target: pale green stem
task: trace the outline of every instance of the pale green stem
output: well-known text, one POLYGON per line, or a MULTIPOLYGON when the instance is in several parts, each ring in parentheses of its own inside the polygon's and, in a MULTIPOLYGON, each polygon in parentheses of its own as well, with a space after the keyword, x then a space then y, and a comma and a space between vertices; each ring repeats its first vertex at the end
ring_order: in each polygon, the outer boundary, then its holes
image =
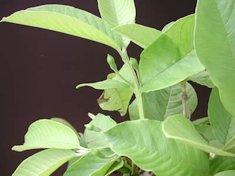
POLYGON ((182 100, 183 114, 186 118, 187 116, 187 99, 188 97, 186 87, 186 83, 188 82, 184 81, 182 83, 181 81, 182 93, 182 100))
POLYGON ((130 60, 126 51, 126 49, 123 49, 121 53, 120 51, 120 56, 121 56, 123 61, 128 67, 133 79, 134 83, 134 92, 137 102, 138 108, 140 119, 144 119, 145 117, 144 118, 143 102, 142 94, 141 90, 141 86, 134 69, 131 65, 130 62, 130 60))

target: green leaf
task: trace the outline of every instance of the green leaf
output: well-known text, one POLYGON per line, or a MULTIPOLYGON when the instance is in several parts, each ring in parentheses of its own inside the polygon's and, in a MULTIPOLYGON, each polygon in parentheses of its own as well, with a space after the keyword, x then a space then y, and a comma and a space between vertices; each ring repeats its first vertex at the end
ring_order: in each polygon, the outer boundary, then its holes
POLYGON ((120 51, 121 45, 122 47, 121 37, 113 32, 110 25, 99 18, 85 11, 72 7, 64 5, 42 5, 44 6, 39 6, 16 12, 8 17, 2 19, 2 22, 8 22, 12 23, 19 24, 41 28, 59 32, 79 37, 87 39, 101 43, 112 47, 118 51, 120 51))
POLYGON ((193 121, 192 121, 194 125, 208 124, 209 124, 209 117, 205 117, 197 119, 193 121))
POLYGON ((77 175, 86 176, 104 176, 109 169, 115 161, 117 158, 118 157, 114 155, 111 157, 107 157, 98 151, 97 150, 98 154, 91 152, 85 155, 71 165, 64 174, 64 176, 79 176, 77 175))
POLYGON ((98 101, 99 105, 103 110, 112 111, 118 111, 122 117, 123 116, 126 114, 128 107, 130 101, 133 94, 133 93, 132 89, 128 88, 123 88, 119 89, 109 89, 105 90, 103 94, 99 97, 98 101))
POLYGON ((174 43, 178 46, 181 57, 183 57, 187 55, 194 50, 193 41, 193 34, 194 30, 195 16, 193 15, 189 15, 187 16, 182 18, 178 20, 171 25, 165 30, 164 34, 168 36, 173 42, 174 43))
POLYGON ((117 0, 119 1, 111 0, 98 0, 98 4, 100 13, 102 17, 102 18, 114 27, 126 24, 134 23, 135 22, 136 12, 134 0, 117 0))
POLYGON ((199 72, 204 70, 204 68, 198 59, 194 51, 193 44, 194 16, 190 15, 179 20, 172 25, 154 42, 142 52, 140 62, 140 75, 142 83, 142 91, 147 92, 162 89, 176 84, 199 72))
MULTIPOLYGON (((182 88, 180 84, 178 84, 168 88, 143 94, 143 102, 145 117, 149 119, 162 120, 166 119, 169 116, 182 113, 183 110, 182 105, 182 88)), ((197 96, 195 91, 192 86, 188 83, 187 84, 187 92, 188 96, 187 101, 187 114, 189 115, 193 113, 196 108, 197 104, 197 96)), ((137 119, 139 119, 138 108, 136 104, 136 100, 130 105, 129 110, 130 116, 132 120, 137 119)))
MULTIPOLYGON (((100 107, 104 110, 113 111, 118 111, 122 117, 123 116, 126 114, 129 103, 133 94, 133 91, 129 84, 128 86, 129 87, 120 88, 118 87, 110 89, 106 89, 102 94, 98 100, 98 103, 100 107)), ((133 81, 127 65, 125 63, 122 68, 119 71, 119 75, 114 74, 110 79, 121 82, 127 82, 130 84, 133 84, 133 81), (124 77, 125 81, 123 79, 124 77), (121 78, 120 76, 121 74, 121 78)))
POLYGON ((166 136, 166 137, 177 140, 183 143, 187 144, 204 151, 209 153, 213 153, 217 155, 226 156, 231 156, 235 157, 235 153, 232 153, 224 151, 218 148, 212 146, 208 144, 208 143, 197 131, 191 122, 187 119, 181 115, 178 115, 167 118, 163 123, 163 131, 166 136))
POLYGON ((108 89, 123 88, 127 88, 130 86, 125 83, 120 81, 119 81, 111 79, 105 79, 107 80, 97 82, 95 83, 85 83, 79 84, 76 88, 78 89, 82 87, 89 86, 87 87, 91 87, 95 89, 102 90, 108 89))
POLYGON ((231 170, 229 171, 224 171, 216 174, 215 176, 234 176, 235 174, 235 170, 231 170))
POLYGON ((129 24, 125 25, 119 26, 114 29, 116 31, 122 35, 126 37, 136 44, 143 48, 145 48, 147 47, 157 39, 161 34, 161 32, 153 28, 148 27, 138 24, 129 24))
POLYGON ((50 119, 53 120, 57 122, 59 122, 67 126, 75 132, 78 136, 79 138, 79 135, 77 131, 72 125, 73 124, 71 124, 67 121, 65 119, 57 117, 52 118, 50 119))
POLYGON ((114 162, 114 164, 110 167, 105 176, 108 176, 114 172, 120 169, 124 166, 124 161, 123 160, 119 161, 114 162))
POLYGON ((138 120, 134 121, 130 121, 119 124, 105 133, 109 142, 110 146, 113 151, 119 155, 129 157, 137 166, 146 171, 153 171, 156 175, 173 176, 171 175, 178 176, 186 175, 197 176, 206 175, 209 169, 208 164, 208 159, 205 153, 198 150, 192 148, 186 145, 178 143, 173 140, 165 138, 164 134, 162 133, 161 126, 161 122, 153 120, 138 120))
POLYGON ((111 120, 110 116, 106 116, 102 114, 97 114, 94 118, 89 124, 90 125, 95 127, 96 128, 100 130, 101 131, 97 131, 89 129, 86 128, 84 134, 85 141, 88 147, 91 148, 103 148, 108 147, 107 141, 104 139, 103 132, 107 130, 108 130, 116 125, 116 123, 112 118, 111 120))
POLYGON ((213 83, 209 74, 207 70, 206 72, 205 70, 200 72, 199 73, 192 76, 188 78, 189 80, 201 85, 206 86, 210 88, 213 88, 214 87, 214 83, 213 83))
MULTIPOLYGON (((229 139, 226 143, 224 147, 226 151, 227 150, 231 150, 235 152, 235 136, 233 136, 233 137, 229 139)), ((233 127, 234 125, 234 119, 233 121, 233 127)), ((233 129, 234 131, 234 128, 233 129)))
POLYGON ((195 127, 195 128, 206 141, 210 144, 210 142, 214 142, 216 139, 212 131, 212 129, 211 125, 207 124, 200 124, 196 125, 193 123, 195 127))
MULTIPOLYGON (((111 0, 98 0, 98 4, 100 13, 102 18, 103 19, 110 24, 111 24, 112 27, 116 27, 122 25, 133 23, 135 23, 136 12, 134 0, 117 0, 119 1, 111 0)), ((125 49, 129 44, 131 42, 124 37, 123 37, 123 42, 125 46, 125 49)))
POLYGON ((235 170, 235 158, 231 157, 225 157, 217 156, 211 160, 210 161, 210 174, 213 175, 219 172, 221 172, 227 170, 235 170))
POLYGON ((173 21, 167 24, 163 27, 162 32, 164 32, 168 30, 170 28, 171 28, 172 25, 174 25, 175 21, 173 21))
POLYGON ((209 117, 213 132, 216 138, 223 144, 224 144, 235 135, 235 120, 232 116, 224 107, 220 100, 219 93, 218 89, 214 88, 211 93, 208 108, 208 113, 209 117))
POLYGON ((75 149, 79 148, 79 141, 76 132, 72 129, 66 125, 62 124, 61 122, 57 122, 53 120, 43 119, 35 122, 31 124, 25 136, 25 141, 23 145, 18 145, 13 147, 12 149, 16 151, 23 151, 33 149, 45 148, 66 149, 75 149))
POLYGON ((234 95, 235 86, 234 82, 235 82, 234 72, 235 68, 235 24, 235 0, 199 0, 198 3, 196 13, 195 45, 196 51, 199 58, 202 63, 208 71, 214 83, 219 89, 221 100, 227 110, 235 117, 235 110, 234 106, 235 94, 234 95))
POLYGON ((69 160, 74 157, 76 157, 76 153, 74 151, 70 150, 51 149, 47 149, 31 156, 23 161, 17 168, 13 174, 12 176, 46 176, 50 175, 58 168, 69 160))

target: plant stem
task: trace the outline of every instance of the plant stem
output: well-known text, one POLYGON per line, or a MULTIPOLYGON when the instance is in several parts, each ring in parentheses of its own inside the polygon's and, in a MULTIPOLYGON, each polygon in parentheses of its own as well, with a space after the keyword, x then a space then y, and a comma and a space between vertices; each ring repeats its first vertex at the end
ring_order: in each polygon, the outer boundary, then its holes
POLYGON ((132 76, 133 82, 134 80, 134 89, 133 89, 137 102, 139 114, 140 119, 144 119, 145 118, 144 115, 143 103, 143 99, 142 95, 140 82, 133 67, 131 66, 129 57, 125 48, 124 50, 123 48, 122 52, 119 53, 125 65, 126 64, 128 66, 130 73, 132 76))
POLYGON ((182 100, 183 114, 186 118, 187 116, 187 101, 188 95, 187 94, 186 83, 188 82, 184 81, 182 83, 181 81, 182 91, 182 100))

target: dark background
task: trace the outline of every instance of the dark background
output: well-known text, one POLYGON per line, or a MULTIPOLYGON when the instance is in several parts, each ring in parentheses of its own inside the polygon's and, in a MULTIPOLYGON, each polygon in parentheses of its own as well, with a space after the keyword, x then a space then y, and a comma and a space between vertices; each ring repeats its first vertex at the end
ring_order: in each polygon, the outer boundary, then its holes
MULTIPOLYGON (((34 121, 40 118, 63 117, 74 125, 79 131, 83 131, 83 124, 89 121, 87 114, 89 112, 96 113, 101 111, 96 103, 96 99, 100 96, 100 92, 88 88, 84 88, 78 91, 74 88, 78 83, 87 82, 93 82, 104 79, 110 70, 106 63, 106 57, 107 53, 117 56, 115 51, 103 45, 82 39, 55 32, 40 29, 5 23, 1 23, 0 26, 0 99, 0 116, 1 120, 0 131, 0 168, 2 176, 9 176, 23 159, 30 154, 30 152, 18 153, 11 151, 11 147, 15 144, 19 144, 23 143, 23 137, 27 130, 27 127, 34 121)), ((186 15, 193 13, 195 8, 196 0, 136 0, 137 12, 137 22, 149 26, 160 29, 168 23, 186 15)), ((0 2, 0 18, 7 16, 16 11, 41 4, 55 3, 71 5, 91 12, 98 15, 97 2, 95 0, 6 0, 0 2)), ((194 86, 199 94, 199 106, 193 117, 201 117, 206 115, 208 96, 209 90, 199 86, 194 86)), ((142 49, 131 44, 129 51, 130 55, 137 58, 142 49)), ((113 113, 114 118, 121 122, 125 118, 119 117, 117 113, 113 113)), ((62 175, 58 171, 55 175, 62 175)))

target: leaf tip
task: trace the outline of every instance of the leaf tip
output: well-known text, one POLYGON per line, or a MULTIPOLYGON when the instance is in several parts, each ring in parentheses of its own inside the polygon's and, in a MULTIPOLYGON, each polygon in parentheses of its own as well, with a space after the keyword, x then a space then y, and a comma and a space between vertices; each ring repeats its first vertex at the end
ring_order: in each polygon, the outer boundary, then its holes
POLYGON ((20 145, 16 145, 12 147, 11 150, 19 152, 22 152, 23 151, 20 145))
POLYGON ((0 23, 5 22, 6 22, 8 17, 3 17, 0 21, 0 23))

